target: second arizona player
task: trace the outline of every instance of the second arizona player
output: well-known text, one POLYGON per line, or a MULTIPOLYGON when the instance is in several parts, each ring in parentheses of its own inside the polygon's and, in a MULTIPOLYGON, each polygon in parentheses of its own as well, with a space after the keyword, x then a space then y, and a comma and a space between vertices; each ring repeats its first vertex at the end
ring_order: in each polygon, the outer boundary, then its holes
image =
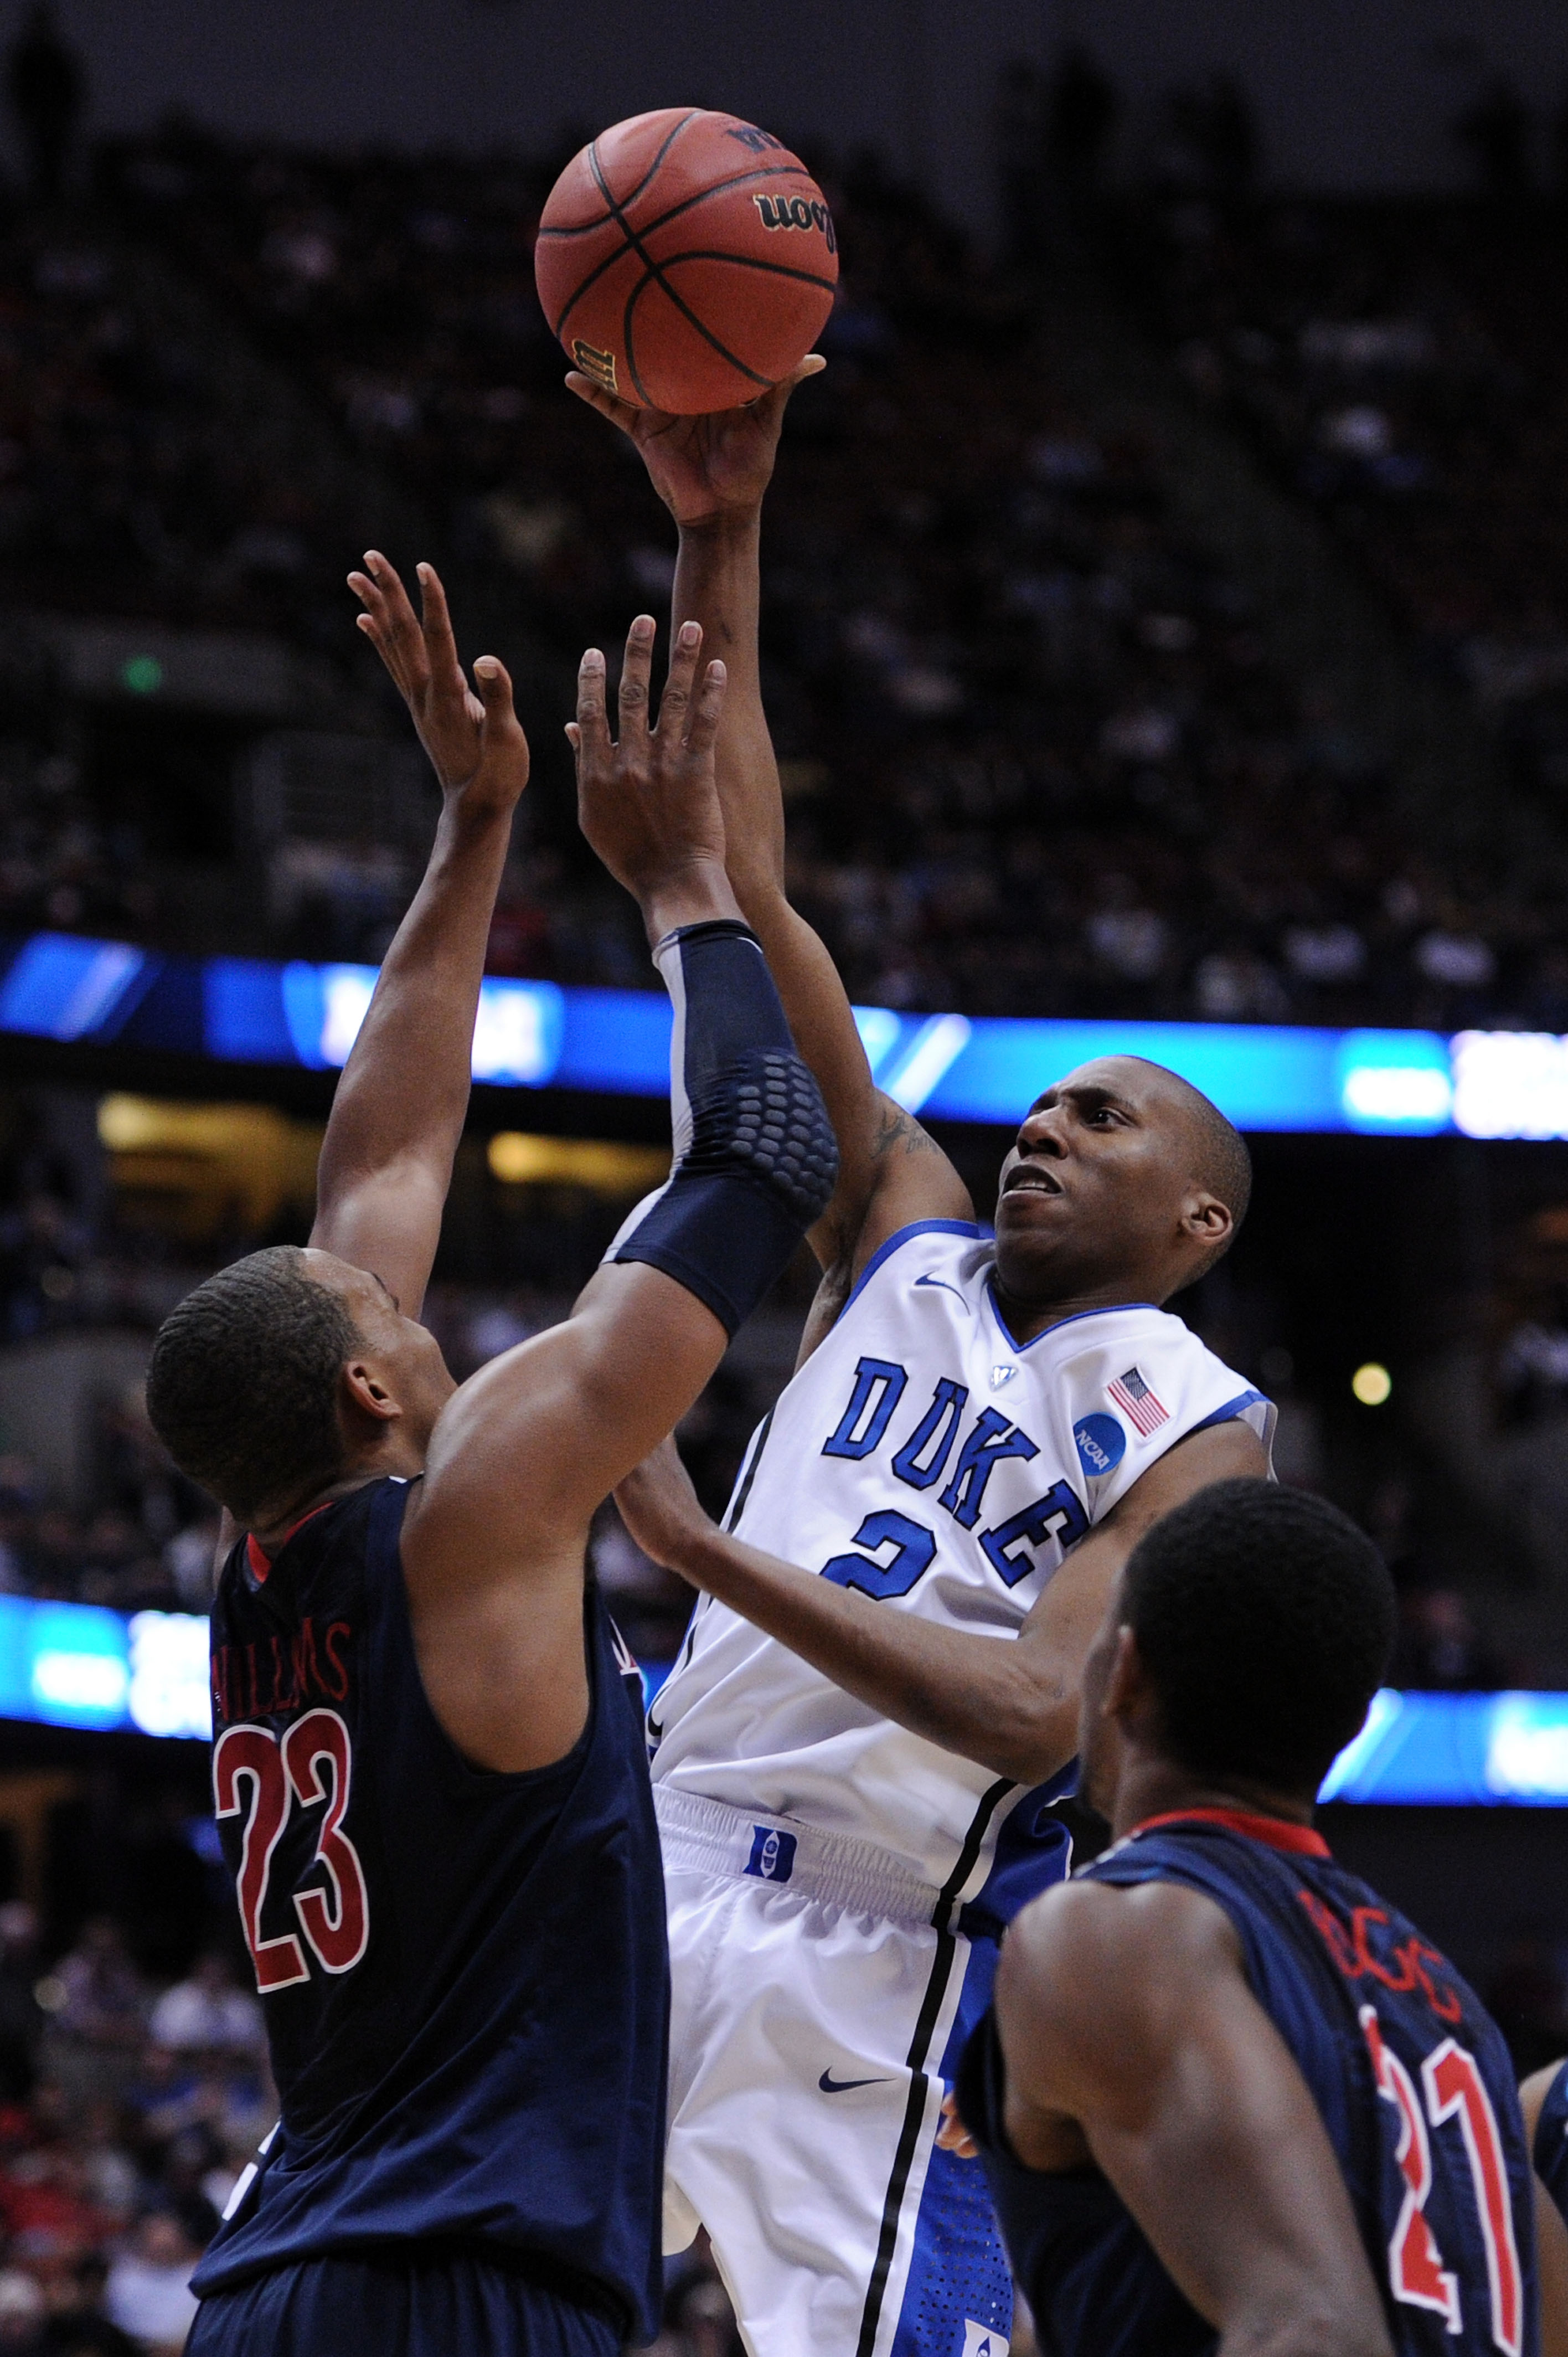
POLYGON ((465 1112, 485 942, 528 755, 499 665, 476 666, 482 701, 467 693, 435 576, 426 572, 423 631, 390 565, 374 557, 353 583, 443 781, 444 811, 426 877, 389 952, 327 1125, 311 1250, 255 1254, 198 1286, 159 1330, 149 1372, 148 1411, 177 1462, 213 1491, 243 1531, 225 1560, 212 1619, 216 1808, 264 2008, 283 2121, 198 2271, 193 2353, 336 2357, 349 2350, 607 2357, 658 2326, 657 2203, 667 2009, 657 1840, 645 1774, 639 1675, 583 1571, 587 1523, 607 1487, 692 1403, 832 1186, 832 1150, 818 1093, 792 1049, 772 981, 725 884, 711 755, 723 666, 698 681, 699 631, 677 636, 657 727, 648 726, 652 620, 633 623, 622 678, 619 746, 608 737, 603 657, 584 657, 575 737, 584 832, 638 901, 677 1008, 671 1062, 678 1153, 671 1178, 562 1322, 456 1384, 417 1318, 465 1112), (776 1153, 746 1114, 766 1103, 776 1153))
POLYGON ((1199 1495, 1146 1536, 1132 1556, 1086 1670, 1082 1749, 1088 1793, 1120 1838, 1103 1857, 1026 1910, 1008 1935, 995 2003, 961 2059, 955 2108, 981 2149, 1043 2346, 1062 2357, 1537 2357, 1537 2308, 1530 2165, 1509 2055, 1498 2028, 1448 1962, 1391 1903, 1337 1864, 1310 1820, 1324 1774, 1362 1721, 1385 1669, 1396 1622, 1392 1583, 1369 1539, 1324 1499, 1230 1482, 1199 1495))
POLYGON ((1003 1170, 993 1239, 951 1165, 908 1115, 875 1089, 844 990, 822 943, 784 899, 781 798, 757 681, 759 511, 789 387, 726 416, 678 419, 630 410, 578 377, 574 388, 635 439, 681 530, 672 611, 725 656, 730 683, 716 750, 730 874, 832 1112, 842 1159, 839 1189, 811 1240, 824 1270, 797 1373, 747 1454, 726 1537, 712 1529, 669 1452, 620 1493, 643 1545, 706 1590, 683 1654, 650 1716, 674 1974, 666 2229, 672 2248, 706 2225, 748 2348, 765 2357, 953 2357, 1008 2331, 1011 2282, 983 2186, 934 2144, 945 2070, 986 1998, 1001 1926, 1067 1863, 1066 1834, 1047 1804, 1071 1785, 1079 1670, 1112 1579, 1142 1530, 1207 1482, 1267 1472, 1271 1406, 1161 1307, 1223 1254, 1247 1205, 1247 1151, 1215 1107, 1174 1074, 1128 1057, 1089 1064, 1047 1089, 1023 1120, 1003 1170))

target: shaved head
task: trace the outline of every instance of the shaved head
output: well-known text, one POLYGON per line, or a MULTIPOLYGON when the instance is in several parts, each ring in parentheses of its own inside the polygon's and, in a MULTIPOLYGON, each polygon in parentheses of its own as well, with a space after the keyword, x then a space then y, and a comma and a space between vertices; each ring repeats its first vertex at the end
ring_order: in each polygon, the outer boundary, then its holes
POLYGON ((1161 1073, 1179 1097, 1187 1115, 1193 1150, 1191 1177, 1229 1209, 1233 1222, 1230 1233, 1197 1274, 1205 1275, 1228 1251, 1249 1210, 1252 1181, 1251 1157, 1243 1137, 1212 1101, 1179 1075, 1144 1058, 1129 1059, 1161 1073))

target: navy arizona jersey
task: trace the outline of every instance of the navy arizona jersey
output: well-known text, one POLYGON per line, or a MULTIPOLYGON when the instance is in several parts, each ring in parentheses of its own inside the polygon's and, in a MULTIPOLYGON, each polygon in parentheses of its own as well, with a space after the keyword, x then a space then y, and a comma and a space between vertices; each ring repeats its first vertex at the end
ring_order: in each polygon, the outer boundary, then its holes
POLYGON ((257 2176, 203 2259, 193 2287, 209 2295, 271 2268, 412 2238, 436 2238, 529 2271, 646 2338, 657 2328, 668 1981, 660 1858, 645 1760, 640 1681, 596 1589, 585 1601, 590 1711, 580 1740, 561 1762, 526 1774, 484 1773, 465 1763, 427 1704, 414 1652, 398 1543, 410 1485, 391 1478, 371 1483, 305 1520, 271 1562, 247 1539, 227 1559, 212 1615, 215 1808, 264 2008, 283 2117, 257 2176))
POLYGON ((1568 2061, 1560 2065, 1550 2085, 1539 2115, 1533 2146, 1533 2166, 1561 2214, 1568 2221, 1568 2061))
MULTIPOLYGON (((1317 1834, 1257 1816, 1202 1810, 1147 1824, 1083 1870, 1088 1878, 1122 1885, 1178 1881, 1214 1899, 1237 1929, 1249 1985, 1292 2051, 1316 2102, 1341 2164, 1400 2357, 1537 2357, 1538 2332, 1530 2163, 1509 2059, 1500 2033, 1452 1967, 1402 1916, 1336 1863, 1317 1834)), ((1024 2169, 1004 2135, 1004 2066, 993 2015, 986 2015, 965 2052, 958 2087, 961 2115, 980 2145, 1015 2271, 1034 2308, 1042 2349, 1054 2357, 1209 2357, 1219 2335, 1184 2298, 1109 2181, 1094 2168, 1055 2174, 1024 2169)))

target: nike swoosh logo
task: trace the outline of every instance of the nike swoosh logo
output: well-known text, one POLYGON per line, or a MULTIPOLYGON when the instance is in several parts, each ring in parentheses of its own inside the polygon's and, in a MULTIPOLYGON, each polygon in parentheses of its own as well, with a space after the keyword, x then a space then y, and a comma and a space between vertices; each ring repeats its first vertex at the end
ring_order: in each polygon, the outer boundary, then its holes
POLYGON ((930 1286, 950 1291, 968 1307, 967 1301, 960 1289, 927 1273, 914 1280, 917 1286, 930 1286))
POLYGON ((818 2083, 822 2092, 832 2094, 878 2083, 891 2083, 890 2080, 880 2077, 859 2079, 852 2081, 833 2081, 830 2070, 823 2070, 818 2083))

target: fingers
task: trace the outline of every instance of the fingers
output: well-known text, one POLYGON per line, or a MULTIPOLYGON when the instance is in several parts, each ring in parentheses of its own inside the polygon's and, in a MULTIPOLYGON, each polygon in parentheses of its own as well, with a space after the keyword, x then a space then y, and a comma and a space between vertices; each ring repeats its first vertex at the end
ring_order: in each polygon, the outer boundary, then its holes
POLYGON ((645 745, 648 734, 651 666, 656 628, 653 618, 644 615, 635 618, 628 632, 618 694, 619 735, 622 747, 635 752, 645 745))
POLYGON ((776 427, 781 424, 783 414, 792 393, 803 382, 823 371, 827 366, 826 361, 821 354, 810 353, 785 377, 749 405, 753 413, 765 418, 769 426, 776 427))
POLYGON ((567 388, 620 430, 632 436, 638 418, 642 414, 632 405, 622 401, 584 373, 571 370, 564 378, 567 388))
POLYGON ((487 656, 478 659, 474 665, 474 680, 483 709, 483 732, 488 742, 500 736, 521 735, 521 727, 515 713, 512 683, 504 666, 497 658, 487 656))
POLYGON ((685 738, 696 671, 703 638, 701 627, 693 620, 682 624, 671 650, 670 668, 660 702, 659 730, 661 739, 680 744, 685 738))
POLYGON ((421 588, 423 610, 422 634, 432 683, 442 694, 453 694, 464 693, 464 683, 443 585, 434 567, 423 562, 415 567, 421 588))
POLYGON ((961 2158, 975 2158, 979 2149, 958 2113, 956 2093, 950 2090, 944 2097, 937 2139, 939 2147, 961 2158))
POLYGON ((401 653, 417 649, 423 653, 423 634, 399 574, 381 552, 372 550, 366 553, 365 568, 378 594, 380 611, 393 648, 401 653))
POLYGON ((708 664, 692 712, 686 740, 690 751, 700 758, 705 758, 713 752, 722 712, 727 682, 725 665, 716 659, 708 664))
POLYGON ((567 733, 575 753, 581 759, 607 759, 611 749, 606 706, 606 667, 604 654, 595 647, 585 651, 579 669, 575 723, 568 724, 567 733))
POLYGON ((430 676, 424 635, 397 572, 380 551, 367 551, 364 571, 350 573, 348 582, 366 609, 359 619, 360 627, 371 640, 405 697, 418 693, 430 676))

